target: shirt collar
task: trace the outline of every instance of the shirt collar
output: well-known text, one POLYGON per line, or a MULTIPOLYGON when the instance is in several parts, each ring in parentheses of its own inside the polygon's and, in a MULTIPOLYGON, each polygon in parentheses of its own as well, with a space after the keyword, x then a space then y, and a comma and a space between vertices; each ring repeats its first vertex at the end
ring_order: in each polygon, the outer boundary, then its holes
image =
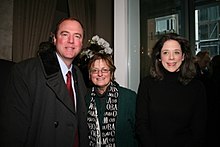
POLYGON ((73 72, 72 71, 72 63, 71 66, 68 70, 68 68, 64 62, 58 54, 56 53, 58 60, 58 61, 60 65, 61 71, 63 76, 66 76, 66 73, 69 71, 73 72))

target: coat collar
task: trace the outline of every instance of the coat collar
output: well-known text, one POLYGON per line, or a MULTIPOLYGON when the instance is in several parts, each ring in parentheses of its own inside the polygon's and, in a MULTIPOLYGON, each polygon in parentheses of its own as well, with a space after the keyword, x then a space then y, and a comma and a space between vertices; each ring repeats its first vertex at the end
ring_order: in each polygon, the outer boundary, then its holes
POLYGON ((63 88, 66 86, 64 81, 63 80, 63 79, 60 67, 54 48, 53 48, 46 50, 46 51, 39 54, 40 60, 41 58, 41 63, 44 70, 45 76, 47 80, 47 85, 52 89, 59 100, 60 101, 71 111, 74 113, 75 113, 74 107, 70 97, 66 88, 63 88))
POLYGON ((53 48, 51 48, 47 50, 46 51, 39 54, 44 68, 45 74, 48 76, 50 76, 58 72, 59 72, 60 68, 57 57, 55 51, 55 49, 53 48))

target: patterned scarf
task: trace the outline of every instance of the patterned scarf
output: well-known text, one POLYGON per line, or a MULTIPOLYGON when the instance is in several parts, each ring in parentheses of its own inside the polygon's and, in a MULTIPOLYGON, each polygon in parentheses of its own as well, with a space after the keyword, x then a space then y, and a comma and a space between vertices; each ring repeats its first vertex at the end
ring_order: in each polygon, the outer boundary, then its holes
POLYGON ((89 136, 89 146, 92 147, 115 147, 116 145, 116 140, 115 136, 116 132, 116 122, 118 106, 118 90, 116 84, 116 83, 111 82, 109 88, 109 90, 107 94, 108 97, 106 102, 105 109, 104 117, 101 123, 99 121, 98 117, 97 108, 95 100, 96 92, 95 94, 95 89, 93 86, 91 92, 91 97, 90 104, 88 110, 87 119, 87 123, 90 131, 89 136))

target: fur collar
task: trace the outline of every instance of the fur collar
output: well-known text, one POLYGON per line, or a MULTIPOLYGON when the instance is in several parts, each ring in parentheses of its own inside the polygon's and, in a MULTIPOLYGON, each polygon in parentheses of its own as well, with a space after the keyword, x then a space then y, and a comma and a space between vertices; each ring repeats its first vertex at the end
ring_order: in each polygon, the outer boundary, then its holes
POLYGON ((58 72, 59 72, 60 68, 58 60, 56 55, 55 50, 54 48, 51 48, 39 54, 41 60, 46 74, 48 76, 50 76, 58 72))

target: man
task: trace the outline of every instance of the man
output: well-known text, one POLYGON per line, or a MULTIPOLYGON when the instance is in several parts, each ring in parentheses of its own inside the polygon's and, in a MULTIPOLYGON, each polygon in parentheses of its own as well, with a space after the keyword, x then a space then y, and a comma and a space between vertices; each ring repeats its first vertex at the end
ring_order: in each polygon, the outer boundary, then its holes
POLYGON ((211 59, 208 51, 201 51, 197 53, 196 56, 196 63, 195 63, 197 70, 197 76, 201 77, 205 76, 209 76, 210 72, 209 74, 209 66, 211 59))
POLYGON ((86 109, 84 100, 84 96, 86 92, 86 87, 79 69, 74 65, 72 63, 75 57, 80 53, 82 46, 84 32, 83 27, 79 21, 73 18, 66 18, 59 22, 55 31, 54 41, 55 49, 51 48, 44 52, 40 53, 38 57, 26 60, 19 63, 14 66, 10 76, 4 101, 1 117, 1 127, 0 129, 2 142, 0 146, 10 146, 17 147, 15 146, 36 147, 72 147, 77 141, 80 147, 86 147, 88 143, 88 139, 86 119, 86 109), (69 70, 72 74, 72 83, 74 98, 71 98, 66 87, 66 74, 69 70), (78 141, 74 139, 78 134, 78 141))

